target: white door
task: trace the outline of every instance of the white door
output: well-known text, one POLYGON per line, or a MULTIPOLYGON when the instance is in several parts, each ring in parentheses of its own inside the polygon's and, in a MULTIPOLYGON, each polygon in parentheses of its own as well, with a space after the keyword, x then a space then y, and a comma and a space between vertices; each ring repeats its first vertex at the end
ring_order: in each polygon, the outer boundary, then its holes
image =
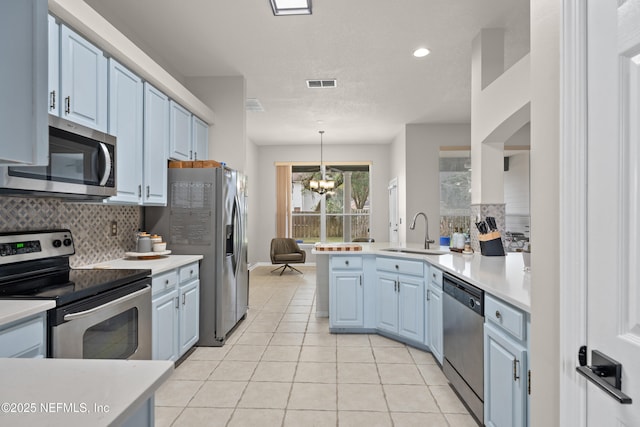
POLYGON ((397 178, 393 178, 389 183, 388 189, 389 193, 389 242, 394 243, 399 243, 399 222, 398 191, 397 178))
POLYGON ((633 404, 622 404, 591 382, 587 382, 587 426, 640 426, 640 262, 640 150, 640 0, 624 0, 612 1, 590 0, 587 4, 587 109, 588 113, 587 134, 587 230, 588 234, 587 259, 587 344, 590 364, 592 350, 598 350, 622 364, 622 391, 633 399, 633 404))

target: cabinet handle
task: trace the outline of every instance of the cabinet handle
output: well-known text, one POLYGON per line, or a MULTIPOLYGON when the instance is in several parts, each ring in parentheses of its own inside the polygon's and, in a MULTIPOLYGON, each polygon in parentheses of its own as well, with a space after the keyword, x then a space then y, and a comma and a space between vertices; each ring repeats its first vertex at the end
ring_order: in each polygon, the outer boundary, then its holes
POLYGON ((65 99, 65 114, 69 114, 70 112, 70 96, 67 96, 65 99))
POLYGON ((138 198, 141 198, 142 196, 142 185, 138 185, 138 198))
POLYGON ((51 110, 55 109, 56 101, 56 92, 54 89, 51 93, 50 91, 50 108, 51 110))
POLYGON ((427 301, 430 301, 430 290, 427 290, 427 301))
POLYGON ((194 273, 194 271, 192 270, 190 270, 190 275, 193 275, 194 273))
POLYGON ((359 276, 359 283, 362 288, 362 276, 359 276))
POLYGON ((194 160, 198 161, 197 160, 197 152, 194 152, 194 160))
POLYGON ((193 150, 190 150, 190 152, 189 156, 190 160, 193 160, 193 150))
POLYGON ((175 300, 176 301, 175 308, 178 309, 179 309, 180 299, 179 297, 176 297, 175 300))
POLYGON ((182 294, 182 304, 184 307, 186 299, 186 294, 182 294))
POLYGON ((169 282, 169 281, 167 278, 165 281, 165 287, 168 286, 169 282))
POLYGON ((397 265, 395 265, 395 269, 399 269, 399 266, 397 265))
POLYGON ((495 315, 495 316, 497 319, 501 319, 502 315, 501 317, 501 314, 499 310, 496 310, 495 315))
POLYGON ((518 371, 517 366, 519 363, 520 362, 516 359, 514 359, 513 362, 513 380, 516 381, 521 378, 518 375, 518 371))
POLYGON ((150 187, 148 184, 146 187, 146 198, 148 199, 150 196, 150 187))
POLYGON ((349 261, 347 259, 345 262, 346 267, 347 266, 349 265, 349 261))

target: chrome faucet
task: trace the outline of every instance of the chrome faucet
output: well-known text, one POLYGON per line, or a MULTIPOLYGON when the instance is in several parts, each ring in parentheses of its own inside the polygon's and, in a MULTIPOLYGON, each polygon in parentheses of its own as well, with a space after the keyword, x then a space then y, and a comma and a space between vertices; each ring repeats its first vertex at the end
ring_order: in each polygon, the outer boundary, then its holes
POLYGON ((416 220, 418 216, 422 215, 425 219, 425 225, 426 227, 425 234, 424 249, 429 249, 431 243, 435 243, 435 241, 429 239, 429 237, 428 218, 424 212, 419 212, 414 215, 410 228, 412 230, 414 230, 416 225, 416 220))

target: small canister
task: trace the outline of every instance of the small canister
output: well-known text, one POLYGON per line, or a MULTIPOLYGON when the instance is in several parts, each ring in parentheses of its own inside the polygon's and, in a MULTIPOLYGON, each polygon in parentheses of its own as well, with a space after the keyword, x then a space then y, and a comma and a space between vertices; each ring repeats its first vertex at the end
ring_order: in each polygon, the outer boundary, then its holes
POLYGON ((152 251, 152 246, 151 239, 149 235, 145 233, 141 233, 138 237, 137 242, 137 252, 140 253, 147 253, 152 251))

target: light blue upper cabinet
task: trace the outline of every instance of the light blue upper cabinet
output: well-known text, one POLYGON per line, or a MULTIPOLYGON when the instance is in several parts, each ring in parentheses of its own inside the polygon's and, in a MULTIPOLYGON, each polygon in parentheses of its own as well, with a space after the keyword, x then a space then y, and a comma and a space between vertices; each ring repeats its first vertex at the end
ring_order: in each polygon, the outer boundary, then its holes
POLYGON ((48 126, 47 101, 47 19, 48 13, 46 0, 3 0, 0 16, 0 106, 0 127, 4 136, 0 139, 0 164, 11 165, 48 165, 48 126))
POLYGON ((206 123, 195 116, 192 116, 192 129, 193 151, 193 160, 208 160, 208 133, 209 127, 206 123))
POLYGON ((108 133, 117 137, 116 153, 117 161, 116 179, 117 187, 117 196, 107 199, 106 203, 116 203, 137 204, 142 202, 143 168, 143 107, 144 91, 142 79, 112 58, 109 58, 109 120, 108 133))
POLYGON ((61 95, 60 100, 61 116, 80 124, 102 131, 107 133, 107 59, 101 50, 63 24, 61 28, 61 47, 60 51, 61 77, 61 95))
POLYGON ((59 100, 60 92, 60 26, 56 21, 56 17, 49 15, 48 18, 48 89, 49 87, 48 112, 51 114, 58 116, 60 111, 60 104, 59 100))
POLYGON ((169 157, 175 160, 193 160, 191 128, 192 116, 190 112, 172 100, 170 102, 170 152, 169 157))
POLYGON ((166 206, 167 200, 167 161, 169 146, 169 100, 166 95, 145 81, 144 86, 144 169, 143 205, 159 205, 166 206))

